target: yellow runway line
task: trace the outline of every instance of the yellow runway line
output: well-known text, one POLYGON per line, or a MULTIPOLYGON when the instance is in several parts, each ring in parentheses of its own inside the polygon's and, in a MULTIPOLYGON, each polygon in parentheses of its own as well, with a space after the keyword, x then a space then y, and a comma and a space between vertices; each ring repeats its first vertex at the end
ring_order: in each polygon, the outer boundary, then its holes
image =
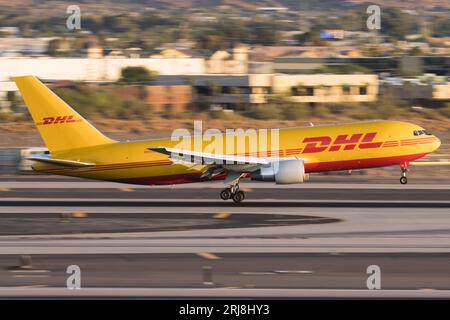
POLYGON ((214 254, 206 252, 202 252, 198 253, 195 253, 199 256, 206 259, 211 260, 216 260, 220 259, 220 257, 214 254))
POLYGON ((9 188, 0 188, 0 192, 6 192, 12 190, 9 188))
POLYGON ((82 211, 76 211, 72 212, 65 212, 61 213, 61 217, 62 219, 79 218, 85 218, 89 215, 86 212, 82 211))
POLYGON ((123 187, 118 189, 118 190, 125 192, 131 192, 135 190, 133 188, 123 187))
POLYGON ((418 290, 426 292, 431 292, 436 290, 432 288, 431 288, 421 288, 418 290))
POLYGON ((229 213, 224 212, 222 213, 218 213, 213 216, 213 218, 220 219, 225 219, 229 217, 230 216, 232 215, 229 213))

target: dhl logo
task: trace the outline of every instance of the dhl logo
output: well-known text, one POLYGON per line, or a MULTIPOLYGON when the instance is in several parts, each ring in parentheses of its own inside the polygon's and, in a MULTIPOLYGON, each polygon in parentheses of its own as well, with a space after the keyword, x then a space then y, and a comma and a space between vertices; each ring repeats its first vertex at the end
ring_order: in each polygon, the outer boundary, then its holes
POLYGON ((59 124, 67 123, 70 123, 82 121, 81 119, 74 119, 74 116, 72 115, 68 115, 66 116, 48 117, 44 117, 42 122, 36 124, 39 125, 59 124))
POLYGON ((332 137, 328 136, 308 137, 303 139, 303 143, 307 143, 302 153, 315 153, 322 152, 328 149, 328 151, 353 150, 357 147, 360 149, 378 148, 382 146, 382 142, 374 142, 375 137, 377 133, 375 132, 363 134, 359 133, 350 135, 350 136, 346 134, 342 135, 338 135, 333 141, 332 137))

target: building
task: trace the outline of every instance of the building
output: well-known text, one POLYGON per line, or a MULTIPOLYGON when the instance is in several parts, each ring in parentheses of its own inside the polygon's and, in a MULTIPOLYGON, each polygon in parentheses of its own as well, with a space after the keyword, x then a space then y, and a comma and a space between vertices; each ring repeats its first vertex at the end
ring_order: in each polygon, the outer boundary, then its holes
POLYGON ((378 77, 375 75, 350 74, 346 75, 325 74, 305 75, 286 75, 276 74, 273 78, 273 93, 281 95, 293 102, 300 103, 336 103, 369 102, 376 101, 378 94, 378 77))
POLYGON ((47 52, 49 42, 59 38, 53 37, 24 38, 18 37, 7 37, 1 38, 0 36, 0 57, 5 57, 28 56, 36 56, 45 55, 47 52))
POLYGON ((145 103, 155 112, 174 112, 174 113, 186 111, 192 103, 192 87, 188 85, 160 86, 156 85, 152 85, 150 86, 144 86, 144 92, 145 96, 144 99, 145 103))
POLYGON ((109 88, 126 99, 126 97, 140 97, 144 104, 150 108, 152 112, 158 113, 165 112, 174 112, 174 113, 186 111, 192 103, 192 87, 188 85, 179 84, 175 85, 138 85, 114 86, 109 88))
POLYGON ((10 81, 1 82, 0 80, 0 112, 9 112, 11 105, 9 100, 8 102, 8 92, 13 92, 17 91, 17 88, 14 82, 10 81))
POLYGON ((201 74, 205 73, 205 66, 204 59, 200 58, 138 58, 134 59, 130 58, 123 58, 101 57, 97 54, 95 59, 81 58, 51 58, 47 57, 33 58, 26 57, 6 58, 0 57, 0 81, 9 81, 11 76, 28 75, 34 75, 45 80, 61 80, 84 81, 100 82, 109 81, 117 81, 120 77, 122 68, 130 66, 143 66, 159 74, 168 75, 182 75, 201 74))
POLYGON ((227 108, 243 108, 252 105, 264 104, 268 102, 268 98, 272 90, 272 74, 247 74, 245 75, 206 75, 193 77, 194 82, 193 85, 198 98, 209 97, 211 104, 218 105, 227 108))
POLYGON ((280 56, 273 59, 273 69, 275 73, 298 74, 315 74, 321 69, 327 66, 337 66, 356 65, 364 67, 375 73, 380 73, 387 72, 392 73, 397 71, 399 67, 398 58, 394 57, 310 57, 280 56))
POLYGON ((241 45, 235 47, 229 52, 225 50, 220 50, 215 52, 206 62, 206 72, 212 74, 248 74, 248 67, 249 49, 246 45, 241 45))
POLYGON ((223 74, 219 75, 192 75, 188 79, 177 76, 158 76, 154 82, 161 85, 191 84, 194 88, 195 94, 194 101, 206 101, 212 106, 218 106, 229 109, 243 109, 257 105, 263 105, 269 103, 272 96, 277 95, 296 103, 329 103, 368 102, 377 100, 378 90, 378 77, 374 75, 361 75, 357 74, 339 75, 322 74, 308 75, 262 74, 256 74, 236 75, 223 74))
MULTIPOLYGON (((162 75, 182 75, 205 74, 205 62, 203 58, 146 58, 132 59, 121 57, 102 57, 97 53, 94 58, 56 58, 42 57, 38 58, 24 57, 0 57, 0 112, 6 112, 10 110, 10 104, 7 99, 8 92, 14 92, 18 90, 14 82, 10 78, 14 76, 27 75, 34 75, 45 81, 61 81, 65 80, 87 82, 112 82, 116 81, 120 78, 122 69, 129 66, 143 66, 162 75)), ((162 110, 164 105, 168 106, 171 105, 177 110, 184 110, 191 99, 185 96, 188 90, 184 87, 171 88, 166 94, 167 88, 155 88, 149 89, 149 96, 155 95, 159 102, 154 104, 150 103, 156 110, 162 110), (175 97, 178 93, 181 95, 179 99, 175 97)))
POLYGON ((444 76, 450 76, 450 56, 404 56, 399 59, 399 67, 402 74, 418 74, 431 73, 444 76))
POLYGON ((450 83, 437 77, 436 81, 424 78, 388 78, 381 81, 380 92, 384 94, 396 96, 401 99, 412 101, 416 103, 435 104, 444 103, 450 101, 450 83))
POLYGON ((406 74, 413 74, 434 73, 440 75, 450 75, 450 56, 405 56, 399 57, 393 56, 373 57, 351 56, 351 53, 346 56, 314 57, 310 51, 310 56, 299 54, 295 55, 291 53, 273 58, 273 69, 275 73, 300 74, 312 74, 316 73, 322 68, 328 66, 338 66, 355 65, 365 67, 375 73, 406 74))

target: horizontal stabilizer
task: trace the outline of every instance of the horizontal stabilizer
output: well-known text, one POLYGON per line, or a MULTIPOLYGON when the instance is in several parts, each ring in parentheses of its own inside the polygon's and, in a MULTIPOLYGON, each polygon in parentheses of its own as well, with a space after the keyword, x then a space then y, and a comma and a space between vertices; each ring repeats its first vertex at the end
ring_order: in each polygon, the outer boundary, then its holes
POLYGON ((53 159, 48 157, 38 156, 34 156, 32 157, 27 157, 26 160, 30 160, 44 163, 62 166, 69 167, 91 167, 96 165, 93 163, 82 162, 70 160, 58 159, 53 159))

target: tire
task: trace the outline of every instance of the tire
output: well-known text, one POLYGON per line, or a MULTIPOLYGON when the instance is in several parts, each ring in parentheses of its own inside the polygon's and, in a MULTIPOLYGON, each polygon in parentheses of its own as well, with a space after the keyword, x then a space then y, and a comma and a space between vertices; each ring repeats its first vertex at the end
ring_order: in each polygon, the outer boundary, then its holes
POLYGON ((223 200, 229 200, 232 196, 230 189, 226 189, 222 190, 220 194, 220 198, 223 200))
POLYGON ((407 178, 403 176, 403 177, 400 178, 400 183, 404 185, 405 184, 407 184, 407 178))
POLYGON ((232 198, 234 202, 234 203, 238 203, 242 202, 245 198, 245 193, 243 191, 239 191, 235 193, 232 198))

